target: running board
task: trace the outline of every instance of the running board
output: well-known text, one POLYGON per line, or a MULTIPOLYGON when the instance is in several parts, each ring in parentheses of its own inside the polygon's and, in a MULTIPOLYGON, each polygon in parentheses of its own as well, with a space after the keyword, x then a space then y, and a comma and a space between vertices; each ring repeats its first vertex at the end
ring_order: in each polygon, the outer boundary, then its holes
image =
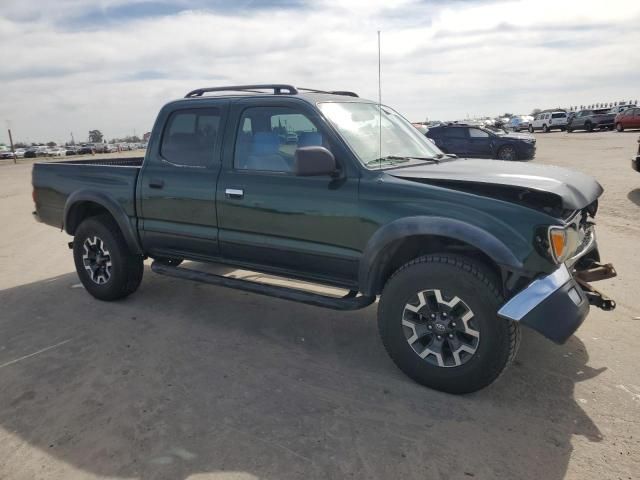
POLYGON ((154 261, 151 266, 152 271, 159 274, 192 281, 236 289, 278 298, 336 310, 357 310, 368 306, 374 302, 377 297, 358 296, 356 291, 351 291, 343 297, 332 297, 281 286, 260 283, 241 279, 231 278, 219 275, 162 264, 154 261))

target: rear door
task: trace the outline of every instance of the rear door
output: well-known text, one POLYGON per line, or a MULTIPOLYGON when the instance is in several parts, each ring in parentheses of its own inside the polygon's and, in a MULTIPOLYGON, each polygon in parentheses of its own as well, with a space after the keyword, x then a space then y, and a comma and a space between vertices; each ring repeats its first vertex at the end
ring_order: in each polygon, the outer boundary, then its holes
POLYGON ((156 256, 174 256, 190 258, 202 258, 218 256, 218 223, 215 205, 216 185, 220 167, 220 146, 226 107, 223 103, 212 106, 187 106, 160 113, 157 125, 161 125, 161 130, 153 135, 154 141, 149 146, 146 159, 138 181, 138 210, 140 218, 140 231, 145 250, 156 256))
POLYGON ((258 266, 254 269, 281 272, 287 275, 335 282, 351 286, 357 282, 357 268, 360 255, 360 223, 358 219, 358 194, 359 172, 353 166, 353 160, 341 140, 326 126, 317 112, 306 103, 284 99, 265 98, 241 101, 232 107, 231 124, 225 141, 224 166, 221 172, 217 192, 221 253, 227 260, 258 266), (327 147, 333 153, 342 173, 339 179, 328 175, 304 177, 294 175, 292 171, 295 149, 314 145, 327 147))
MULTIPOLYGON (((468 135, 466 127, 444 127, 441 131, 440 141, 445 152, 462 156, 469 155, 470 152, 468 142, 468 135)), ((437 142, 436 145, 440 146, 437 142)))

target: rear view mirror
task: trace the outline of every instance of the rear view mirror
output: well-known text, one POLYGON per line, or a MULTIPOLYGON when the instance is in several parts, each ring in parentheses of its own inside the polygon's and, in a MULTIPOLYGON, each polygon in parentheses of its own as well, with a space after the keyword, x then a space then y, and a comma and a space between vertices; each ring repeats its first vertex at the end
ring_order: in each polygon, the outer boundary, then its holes
POLYGON ((298 147, 295 152, 294 166, 293 170, 295 175, 300 176, 312 176, 333 175, 337 172, 335 157, 329 150, 321 146, 298 147))

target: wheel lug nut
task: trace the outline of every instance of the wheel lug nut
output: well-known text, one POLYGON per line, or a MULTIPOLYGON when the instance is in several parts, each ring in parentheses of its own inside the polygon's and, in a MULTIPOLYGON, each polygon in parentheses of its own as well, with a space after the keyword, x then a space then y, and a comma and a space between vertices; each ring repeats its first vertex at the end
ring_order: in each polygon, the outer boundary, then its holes
POLYGON ((439 340, 443 339, 442 338, 442 336, 438 335, 437 338, 439 340))
POLYGON ((454 322, 452 322, 451 325, 452 327, 456 327, 456 323, 454 322))
POLYGON ((453 334, 450 333, 448 336, 449 338, 453 338, 453 334))
POLYGON ((436 317, 437 316, 433 313, 431 313, 430 316, 431 319, 435 319, 436 317))
POLYGON ((447 313, 445 312, 443 312, 442 315, 442 317, 446 318, 447 317, 447 313))
POLYGON ((433 326, 432 328, 432 325, 428 325, 428 329, 431 330, 432 330, 433 326))

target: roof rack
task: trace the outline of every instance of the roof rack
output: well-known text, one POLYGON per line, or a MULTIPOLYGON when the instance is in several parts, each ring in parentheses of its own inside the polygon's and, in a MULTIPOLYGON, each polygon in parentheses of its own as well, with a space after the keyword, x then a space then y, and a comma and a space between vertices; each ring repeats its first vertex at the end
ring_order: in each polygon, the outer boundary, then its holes
POLYGON ((289 95, 295 95, 302 91, 314 93, 319 93, 357 97, 359 96, 354 92, 348 91, 328 91, 306 88, 297 88, 291 85, 283 84, 257 84, 255 85, 244 85, 220 87, 210 87, 195 89, 186 94, 184 98, 191 98, 202 97, 205 93, 214 92, 240 92, 263 93, 261 90, 272 90, 274 95, 288 94, 289 95))
POLYGON ((277 95, 282 94, 297 94, 298 90, 293 86, 285 84, 257 84, 255 85, 245 85, 221 87, 211 87, 196 89, 191 91, 185 95, 185 98, 201 97, 204 93, 213 92, 221 92, 228 91, 262 93, 258 90, 273 90, 273 94, 277 95))
POLYGON ((314 93, 323 93, 328 94, 339 95, 355 97, 359 97, 357 93, 350 91, 337 90, 333 91, 317 90, 318 89, 305 88, 299 87, 298 90, 303 91, 314 93))

